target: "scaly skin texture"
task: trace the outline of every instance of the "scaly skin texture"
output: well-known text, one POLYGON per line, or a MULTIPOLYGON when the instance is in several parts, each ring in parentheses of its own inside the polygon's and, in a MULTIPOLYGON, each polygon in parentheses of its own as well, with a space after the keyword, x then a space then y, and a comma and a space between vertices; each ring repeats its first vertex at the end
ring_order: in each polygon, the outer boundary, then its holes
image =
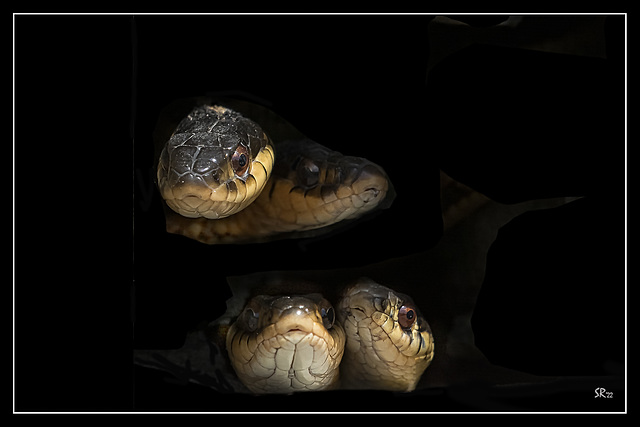
POLYGON ((415 305, 408 296, 396 293, 391 289, 367 279, 361 279, 357 284, 347 289, 337 307, 337 315, 345 330, 347 338, 345 353, 341 367, 342 377, 342 389, 378 389, 406 392, 414 390, 423 373, 432 361, 434 354, 434 340, 429 326, 426 321, 419 313, 415 305), (411 319, 407 319, 407 309, 412 312, 411 319))
POLYGON ((286 394, 298 391, 314 391, 331 389, 338 385, 339 375, 339 367, 343 354, 345 337, 343 328, 335 321, 335 315, 331 304, 318 293, 304 296, 290 296, 273 297, 261 295, 252 298, 238 318, 229 328, 226 338, 226 346, 233 368, 241 381, 250 391, 257 394, 276 393, 286 394))
POLYGON ((335 312, 330 302, 317 292, 301 296, 273 296, 259 295, 250 299, 228 329, 217 329, 226 336, 226 348, 234 370, 242 383, 253 393, 260 394, 335 389, 374 389, 407 392, 414 390, 422 375, 434 357, 434 341, 430 328, 410 297, 396 292, 367 278, 360 278, 356 283, 346 287, 339 297, 335 312))
POLYGON ((160 156, 157 171, 158 185, 163 198, 171 209, 184 217, 195 218, 201 217, 215 219, 227 217, 240 211, 249 205, 259 196, 269 177, 274 163, 274 149, 268 137, 257 124, 234 111, 220 106, 203 105, 195 108, 178 125, 170 139, 166 142, 160 156))
POLYGON ((270 178, 260 196, 246 208, 236 214, 223 219, 211 220, 205 218, 189 219, 167 211, 167 232, 180 234, 207 244, 234 243, 255 243, 286 237, 299 237, 300 233, 327 228, 346 220, 355 219, 389 202, 393 197, 388 179, 383 169, 366 159, 342 155, 310 140, 297 140, 278 144, 277 149, 278 160, 270 178))

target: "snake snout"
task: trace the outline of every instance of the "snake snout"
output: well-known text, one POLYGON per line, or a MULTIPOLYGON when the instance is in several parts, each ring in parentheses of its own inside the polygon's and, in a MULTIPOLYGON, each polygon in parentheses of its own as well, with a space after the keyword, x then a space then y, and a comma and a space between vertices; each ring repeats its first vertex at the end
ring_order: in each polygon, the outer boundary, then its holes
POLYGON ((282 314, 280 322, 276 324, 276 331, 281 334, 290 334, 298 332, 309 333, 313 331, 314 320, 313 316, 301 309, 291 309, 282 314))
POLYGON ((382 168, 374 164, 371 163, 361 168, 357 177, 351 186, 355 194, 358 195, 362 202, 367 203, 377 202, 383 199, 386 194, 389 187, 388 177, 382 168))
POLYGON ((191 200, 194 202, 198 200, 201 202, 210 198, 211 194, 211 189, 205 186, 194 185, 193 184, 189 185, 185 185, 177 186, 173 188, 173 194, 174 198, 186 201, 191 200))
POLYGON ((177 183, 174 187, 165 186, 162 190, 164 199, 169 207, 173 210, 186 217, 194 218, 204 216, 203 213, 207 211, 213 203, 211 199, 212 192, 211 188, 192 179, 177 183))

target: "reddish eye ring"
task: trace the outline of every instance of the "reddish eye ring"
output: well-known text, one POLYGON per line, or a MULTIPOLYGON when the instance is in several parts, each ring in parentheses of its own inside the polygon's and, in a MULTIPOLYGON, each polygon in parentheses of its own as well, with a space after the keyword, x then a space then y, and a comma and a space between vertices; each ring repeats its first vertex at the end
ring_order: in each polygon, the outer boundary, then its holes
POLYGON ((407 306, 402 306, 398 313, 398 322, 402 328, 407 329, 411 327, 415 323, 417 319, 417 314, 414 308, 407 306))
POLYGON ((239 145, 233 155, 231 160, 231 164, 234 171, 237 176, 242 176, 246 173, 249 168, 250 164, 248 149, 244 145, 239 145))

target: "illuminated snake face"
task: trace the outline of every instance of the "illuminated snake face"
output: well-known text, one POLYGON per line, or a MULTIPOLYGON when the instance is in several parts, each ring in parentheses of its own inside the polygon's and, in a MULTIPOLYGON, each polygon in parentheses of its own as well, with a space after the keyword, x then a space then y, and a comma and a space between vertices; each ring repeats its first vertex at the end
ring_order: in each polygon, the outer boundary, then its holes
POLYGON ((291 393, 295 391, 305 391, 324 390, 336 387, 338 380, 338 367, 343 356, 345 336, 343 328, 335 321, 335 312, 330 303, 317 293, 303 296, 257 296, 251 299, 237 319, 230 327, 226 337, 226 346, 233 368, 240 379, 252 393, 291 393))
POLYGON ((346 288, 335 308, 318 293, 301 296, 256 296, 247 303, 226 334, 226 348, 234 370, 241 381, 252 393, 260 394, 333 389, 331 388, 385 390, 407 392, 414 390, 434 356, 434 343, 430 328, 410 298, 366 278, 360 278, 356 284, 346 288))
POLYGON ((342 387, 349 389, 380 389, 406 392, 414 390, 422 374, 432 361, 434 353, 434 341, 430 328, 426 321, 420 314, 416 306, 408 296, 397 293, 390 289, 367 279, 361 279, 357 284, 347 289, 337 307, 337 315, 345 330, 347 338, 345 353, 341 367, 342 387))
POLYGON ((162 150, 157 171, 158 184, 163 198, 171 209, 183 216, 191 218, 203 217, 213 219, 223 218, 240 211, 250 204, 258 197, 269 177, 274 163, 274 151, 268 137, 256 123, 225 107, 204 105, 196 108, 184 119, 180 122, 173 134, 162 150))

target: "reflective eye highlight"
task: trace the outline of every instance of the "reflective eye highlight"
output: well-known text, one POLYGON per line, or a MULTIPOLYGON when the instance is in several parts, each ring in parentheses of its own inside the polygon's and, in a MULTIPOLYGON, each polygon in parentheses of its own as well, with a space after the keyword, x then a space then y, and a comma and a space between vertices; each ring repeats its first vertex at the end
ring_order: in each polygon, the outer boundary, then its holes
POLYGON ((299 184, 306 188, 311 188, 317 185, 319 181, 320 170, 317 164, 315 164, 312 160, 304 158, 298 159, 297 166, 296 166, 299 184))
POLYGON ((244 145, 239 145, 233 155, 231 160, 231 164, 235 174, 240 177, 245 175, 249 168, 250 162, 248 149, 244 145))
POLYGON ((417 318, 417 313, 412 307, 408 306, 402 306, 398 313, 398 322, 402 328, 406 329, 411 327, 415 322, 417 318))

